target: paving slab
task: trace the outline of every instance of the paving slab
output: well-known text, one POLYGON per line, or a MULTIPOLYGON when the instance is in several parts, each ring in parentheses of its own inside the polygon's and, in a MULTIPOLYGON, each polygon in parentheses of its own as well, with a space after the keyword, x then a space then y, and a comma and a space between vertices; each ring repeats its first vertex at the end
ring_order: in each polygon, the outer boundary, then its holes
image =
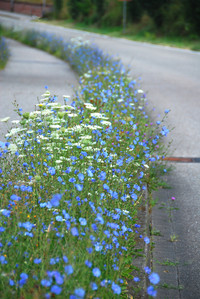
POLYGON ((199 186, 200 178, 200 163, 181 163, 175 165, 169 176, 165 179, 167 183, 171 188, 169 189, 163 189, 155 193, 154 198, 158 197, 159 201, 153 209, 152 216, 152 229, 157 234, 153 236, 154 247, 153 254, 153 262, 154 270, 160 274, 161 278, 160 287, 158 291, 158 298, 166 298, 171 299, 175 298, 188 299, 199 299, 200 297, 200 235, 200 192, 199 186), (174 201, 170 198, 175 197, 174 201))

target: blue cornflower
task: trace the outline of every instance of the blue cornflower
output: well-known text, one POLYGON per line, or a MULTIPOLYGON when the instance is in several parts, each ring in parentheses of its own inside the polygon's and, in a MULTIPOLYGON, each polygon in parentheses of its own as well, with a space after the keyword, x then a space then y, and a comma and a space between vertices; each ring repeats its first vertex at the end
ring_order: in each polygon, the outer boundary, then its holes
POLYGON ((150 239, 148 237, 144 237, 144 241, 147 245, 148 244, 150 243, 150 239))
POLYGON ((102 179, 102 181, 106 179, 106 172, 102 171, 101 171, 99 177, 101 181, 102 179))
POLYGON ((95 267, 97 268, 93 268, 92 272, 95 277, 100 277, 101 275, 101 270, 100 272, 99 268, 95 267))
POLYGON ((43 279, 42 281, 41 279, 41 285, 45 287, 47 287, 51 286, 52 280, 43 279))
POLYGON ((153 286, 149 286, 147 289, 147 294, 153 297, 156 297, 157 293, 157 292, 154 288, 153 286))
POLYGON ((14 286, 15 284, 15 282, 11 279, 9 279, 9 282, 10 286, 14 286))
POLYGON ((104 220, 101 214, 98 213, 96 218, 95 221, 97 221, 101 224, 104 224, 104 220))
POLYGON ((0 263, 3 264, 7 264, 7 261, 5 257, 4 256, 0 256, 0 263))
POLYGON ((118 294, 118 296, 121 292, 121 287, 113 282, 112 281, 112 286, 111 287, 113 291, 114 294, 118 294))
POLYGON ((39 264, 43 261, 42 260, 41 258, 38 258, 34 259, 34 261, 35 264, 39 264))
POLYGON ((65 256, 63 256, 63 261, 66 263, 68 263, 68 258, 65 256))
POLYGON ((90 268, 92 267, 92 262, 91 262, 88 260, 86 260, 85 263, 86 266, 90 268))
POLYGON ((154 272, 150 274, 149 277, 150 283, 154 284, 158 284, 160 280, 160 278, 158 274, 154 272))
POLYGON ((21 273, 20 276, 21 279, 19 281, 19 286, 21 287, 25 284, 26 284, 28 277, 29 276, 25 273, 21 273))
POLYGON ((107 184, 103 184, 103 188, 108 191, 110 190, 109 186, 107 184))
POLYGON ((100 251, 102 250, 103 246, 101 244, 97 242, 95 245, 95 251, 99 252, 100 251))
POLYGON ((93 177, 93 173, 92 173, 91 169, 87 169, 87 173, 89 177, 93 177))
POLYGON ((83 189, 83 185, 77 184, 75 184, 75 186, 78 191, 82 191, 83 189))
POLYGON ((75 289, 74 293, 77 297, 78 295, 78 298, 81 298, 79 299, 84 298, 85 294, 85 290, 82 288, 78 288, 76 289, 75 289))
POLYGON ((11 211, 10 211, 6 209, 2 209, 4 210, 1 210, 2 215, 6 217, 10 217, 11 211))
POLYGON ((62 194, 57 194, 53 195, 53 196, 50 202, 52 206, 57 207, 59 206, 61 198, 62 198, 62 194))
POLYGON ((81 173, 79 173, 78 176, 79 180, 82 181, 84 180, 84 175, 81 173))
POLYGON ((140 281, 139 277, 134 277, 134 279, 132 279, 136 282, 139 282, 140 281))
POLYGON ((166 114, 170 112, 169 111, 171 110, 167 109, 165 111, 166 114))
POLYGON ((57 295, 59 295, 61 293, 62 289, 62 288, 56 285, 53 285, 51 288, 51 292, 57 295))
POLYGON ((10 199, 14 201, 18 201, 21 200, 21 197, 18 196, 14 194, 10 196, 10 199))
POLYGON ((75 227, 74 226, 71 230, 71 234, 74 236, 79 236, 79 233, 77 228, 75 227))
POLYGON ((160 133, 164 136, 168 136, 166 135, 170 132, 169 131, 166 127, 167 126, 163 126, 161 132, 160 133))
POLYGON ((57 170, 53 167, 49 167, 48 170, 51 175, 55 175, 56 171, 57 170))
POLYGON ((144 266, 145 273, 150 274, 151 273, 151 269, 147 266, 145 268, 144 266))
POLYGON ((64 266, 66 267, 64 268, 66 273, 68 274, 66 275, 71 275, 74 271, 72 266, 70 265, 66 265, 68 266, 64 266))
POLYGON ((91 282, 90 287, 91 285, 92 290, 96 291, 98 288, 97 284, 95 282, 91 282))
POLYGON ((63 220, 62 216, 58 216, 60 215, 56 216, 56 221, 61 222, 63 220))
POLYGON ((71 178, 70 177, 69 182, 73 183, 77 181, 76 180, 75 178, 71 178))
POLYGON ((79 218, 79 221, 82 226, 86 226, 87 224, 87 220, 84 218, 79 218))

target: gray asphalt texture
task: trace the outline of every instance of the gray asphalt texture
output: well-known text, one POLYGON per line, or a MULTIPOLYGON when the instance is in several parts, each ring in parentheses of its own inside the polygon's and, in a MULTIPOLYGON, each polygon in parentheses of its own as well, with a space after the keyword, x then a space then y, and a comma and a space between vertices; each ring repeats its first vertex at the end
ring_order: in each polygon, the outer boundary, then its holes
MULTIPOLYGON (((136 42, 80 31, 30 22, 30 18, 18 16, 14 19, 4 17, 1 12, 0 21, 7 26, 15 26, 19 28, 32 28, 43 31, 54 33, 67 39, 79 36, 96 44, 105 52, 120 58, 126 67, 130 68, 131 76, 136 79, 140 78, 141 88, 146 92, 149 100, 149 110, 156 110, 151 113, 161 121, 165 109, 171 109, 167 122, 171 128, 175 127, 168 141, 172 138, 173 142, 170 151, 170 155, 184 157, 200 157, 200 60, 200 53, 191 51, 136 42)), ((185 299, 200 299, 200 193, 199 189, 200 177, 200 163, 188 164, 175 164, 173 170, 165 179, 172 189, 162 189, 153 196, 159 198, 159 203, 154 207, 152 215, 153 222, 152 226, 157 235, 152 236, 155 243, 152 261, 154 270, 160 274, 161 280, 157 298, 162 299, 174 299, 178 298, 185 299), (174 202, 170 201, 172 196, 176 198, 174 202)))
MULTIPOLYGON (((25 46, 13 40, 7 40, 11 56, 5 69, 0 72, 0 119, 9 116, 13 120, 18 118, 18 116, 14 110, 15 108, 13 104, 14 100, 24 112, 26 111, 30 112, 34 110, 40 96, 46 91, 45 86, 48 86, 48 90, 50 91, 52 96, 56 95, 61 103, 63 103, 63 95, 68 95, 72 97, 74 93, 74 89, 78 84, 78 76, 74 74, 69 65, 49 54, 39 50, 25 46)), ((7 129, 4 123, 0 123, 0 127, 1 133, 5 134, 7 129)))

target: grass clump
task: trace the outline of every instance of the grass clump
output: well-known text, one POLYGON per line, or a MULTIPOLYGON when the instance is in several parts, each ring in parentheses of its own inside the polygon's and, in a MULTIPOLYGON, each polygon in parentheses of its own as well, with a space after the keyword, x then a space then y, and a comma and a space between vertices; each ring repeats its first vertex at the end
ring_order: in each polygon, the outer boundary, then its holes
POLYGON ((9 50, 5 39, 2 35, 1 28, 0 29, 0 70, 5 68, 3 67, 5 67, 9 57, 9 50))
MULTIPOLYGON (((6 135, 6 142, 0 142, 1 176, 0 196, 1 200, 0 221, 0 259, 2 272, 0 283, 0 298, 55 298, 120 298, 128 298, 127 289, 127 280, 133 280, 133 289, 137 289, 141 273, 135 278, 131 274, 135 268, 131 261, 137 254, 135 247, 138 238, 148 244, 150 240, 146 234, 141 235, 137 215, 146 188, 151 189, 151 175, 154 174, 163 155, 162 139, 169 132, 160 120, 153 124, 145 111, 146 99, 144 92, 137 88, 137 82, 130 79, 120 62, 103 55, 101 51, 80 40, 65 42, 55 37, 42 33, 28 32, 24 34, 15 32, 15 37, 19 36, 29 44, 45 49, 68 61, 80 75, 80 86, 71 102, 66 94, 63 98, 63 103, 58 103, 56 96, 52 96, 47 89, 38 102, 35 111, 28 113, 15 105, 20 119, 13 122, 12 127, 6 135)), ((150 274, 150 269, 144 268, 149 278, 148 295, 156 295, 153 285, 158 283, 159 279, 156 273, 150 274)), ((7 123, 8 117, 1 120, 7 123)))

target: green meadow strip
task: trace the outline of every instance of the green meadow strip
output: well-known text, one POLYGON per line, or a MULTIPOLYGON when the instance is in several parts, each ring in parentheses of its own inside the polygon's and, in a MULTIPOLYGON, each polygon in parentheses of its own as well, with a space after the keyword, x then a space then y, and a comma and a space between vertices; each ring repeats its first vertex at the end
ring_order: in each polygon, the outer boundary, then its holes
POLYGON ((0 36, 0 70, 5 68, 7 62, 9 57, 9 50, 7 45, 6 42, 5 38, 1 36, 1 33, 0 36))
MULTIPOLYGON (((138 276, 131 275, 136 268, 133 261, 137 257, 136 247, 138 238, 150 246, 149 237, 141 234, 137 216, 146 188, 150 191, 157 186, 158 174, 166 172, 161 161, 165 151, 162 140, 169 132, 162 122, 170 110, 165 111, 163 120, 152 122, 146 112, 145 108, 147 101, 144 92, 137 88, 137 82, 129 78, 121 63, 106 56, 98 49, 79 39, 67 42, 49 34, 35 32, 15 33, 8 35, 17 36, 30 45, 46 50, 70 63, 80 76, 80 86, 72 100, 64 94, 62 104, 57 101, 57 97, 50 94, 48 87, 37 103, 35 111, 29 113, 16 106, 19 118, 12 121, 12 126, 6 135, 6 142, 0 142, 0 173, 1 177, 0 194, 1 207, 0 214, 0 259, 1 267, 0 298, 68 298, 72 299, 85 298, 128 298, 127 281, 131 279, 135 295, 139 289, 140 278, 145 273, 149 281, 147 292, 150 296, 156 297, 156 286, 159 281, 159 276, 147 267, 138 270, 138 276)), ((7 122, 10 117, 5 117, 1 122, 7 122)))

